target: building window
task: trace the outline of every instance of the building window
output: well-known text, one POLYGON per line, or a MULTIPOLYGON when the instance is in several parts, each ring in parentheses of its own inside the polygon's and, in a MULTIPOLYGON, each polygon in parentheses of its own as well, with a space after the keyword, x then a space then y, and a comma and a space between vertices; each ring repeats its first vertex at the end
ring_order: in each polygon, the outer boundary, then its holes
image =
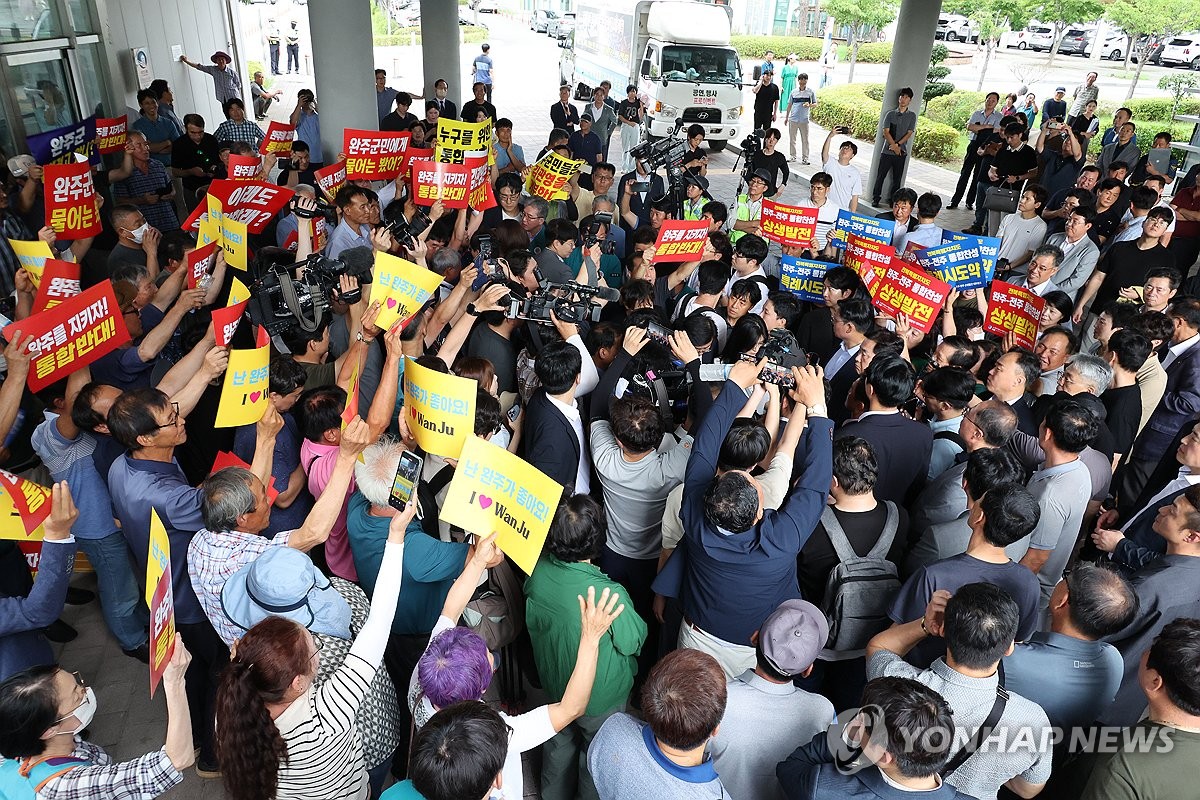
POLYGON ((51 0, 0 0, 0 43, 21 42, 57 38, 63 36, 63 29, 57 11, 57 4, 51 0))

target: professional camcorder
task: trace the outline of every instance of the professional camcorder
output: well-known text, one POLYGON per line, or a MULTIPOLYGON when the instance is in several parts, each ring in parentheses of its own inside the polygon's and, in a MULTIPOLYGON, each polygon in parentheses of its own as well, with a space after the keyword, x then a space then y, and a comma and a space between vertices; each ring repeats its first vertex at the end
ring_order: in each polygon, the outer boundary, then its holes
POLYGON ((658 140, 643 142, 630 150, 629 155, 636 159, 645 161, 650 173, 664 167, 670 175, 672 170, 679 170, 686 154, 686 140, 672 135, 658 140))
POLYGON ((576 283, 552 283, 546 282, 535 292, 526 297, 510 296, 506 317, 513 319, 522 319, 537 323, 552 325, 551 312, 562 322, 577 324, 585 321, 598 322, 602 306, 595 300, 599 298, 609 301, 619 301, 620 291, 603 287, 593 287, 576 283))
POLYGON ((251 295, 248 310, 253 321, 263 326, 272 337, 299 330, 310 333, 320 330, 332 300, 355 304, 361 297, 361 288, 343 294, 340 289, 339 278, 343 274, 362 279, 370 271, 371 259, 352 264, 315 253, 302 262, 293 262, 294 254, 280 248, 269 247, 261 249, 252 265, 252 273, 256 277, 250 288, 251 295))
POLYGON ((615 254, 616 241, 599 240, 599 230, 602 225, 611 229, 613 215, 609 212, 599 212, 594 215, 594 219, 583 232, 582 243, 585 250, 599 244, 602 254, 615 254))
POLYGON ((767 340, 755 354, 743 354, 739 356, 740 360, 756 363, 763 358, 767 358, 767 364, 760 373, 759 381, 776 384, 788 390, 796 385, 792 371, 793 367, 806 367, 809 363, 808 355, 798 345, 792 334, 785 330, 771 330, 767 340))
POLYGON ((303 219, 324 218, 327 224, 333 226, 338 223, 336 207, 318 198, 313 201, 315 208, 311 208, 306 204, 301 204, 297 202, 298 197, 294 197, 290 202, 289 208, 296 217, 303 219))
POLYGON ((411 221, 405 219, 402 214, 393 219, 383 217, 382 224, 395 240, 409 250, 415 249, 416 240, 431 224, 430 219, 419 207, 414 213, 411 221))

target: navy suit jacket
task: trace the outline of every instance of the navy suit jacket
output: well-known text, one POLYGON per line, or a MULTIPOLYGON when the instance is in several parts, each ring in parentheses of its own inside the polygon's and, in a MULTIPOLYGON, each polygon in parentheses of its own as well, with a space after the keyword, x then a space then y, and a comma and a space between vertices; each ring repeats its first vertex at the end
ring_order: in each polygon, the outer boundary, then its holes
POLYGON ((878 476, 875 488, 875 497, 880 500, 889 500, 904 506, 923 488, 931 454, 933 434, 929 426, 908 418, 899 413, 889 414, 875 414, 847 423, 837 432, 837 437, 856 436, 864 439, 871 444, 878 463, 878 476))
MULTIPOLYGON (((527 409, 527 426, 526 460, 558 483, 573 489, 576 479, 581 456, 581 447, 571 422, 565 417, 561 410, 550 401, 544 389, 538 389, 529 401, 527 409)), ((583 403, 578 403, 582 415, 586 434, 586 416, 583 403)))
POLYGON ((1157 461, 1165 455, 1179 431, 1200 412, 1200 343, 1197 343, 1166 367, 1167 379, 1165 393, 1135 443, 1130 457, 1145 461, 1157 461))
POLYGON ((53 653, 41 630, 55 621, 62 612, 73 567, 77 546, 75 542, 46 541, 43 546, 37 579, 27 597, 0 597, 0 682, 28 667, 51 664, 55 661, 53 653))

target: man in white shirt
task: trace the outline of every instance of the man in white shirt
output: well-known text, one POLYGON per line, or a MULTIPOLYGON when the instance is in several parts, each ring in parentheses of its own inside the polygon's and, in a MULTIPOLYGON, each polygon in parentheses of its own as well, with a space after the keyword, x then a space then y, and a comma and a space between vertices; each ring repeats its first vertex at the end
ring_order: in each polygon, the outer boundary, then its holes
POLYGON ((829 192, 829 199, 838 207, 857 212, 859 196, 862 192, 862 178, 858 168, 851 163, 858 151, 857 145, 849 139, 843 141, 839 147, 837 159, 830 158, 830 145, 834 136, 839 133, 846 134, 849 130, 845 128, 835 128, 829 132, 822 148, 822 156, 823 170, 831 175, 833 182, 829 192))
POLYGON ((751 308, 751 313, 761 314, 766 302, 767 292, 766 273, 762 265, 768 256, 769 248, 766 240, 753 234, 745 234, 735 244, 732 259, 733 273, 725 288, 724 295, 728 298, 731 288, 736 281, 747 278, 762 278, 759 282, 760 296, 759 301, 751 308))
POLYGON ((1039 185, 1033 184, 1027 186, 1022 194, 1015 213, 1006 215, 1001 223, 996 235, 1002 239, 998 258, 1007 262, 1007 269, 1015 275, 1022 274, 1027 271, 1025 267, 1036 249, 1046 237, 1046 224, 1039 214, 1046 203, 1047 191, 1039 185))

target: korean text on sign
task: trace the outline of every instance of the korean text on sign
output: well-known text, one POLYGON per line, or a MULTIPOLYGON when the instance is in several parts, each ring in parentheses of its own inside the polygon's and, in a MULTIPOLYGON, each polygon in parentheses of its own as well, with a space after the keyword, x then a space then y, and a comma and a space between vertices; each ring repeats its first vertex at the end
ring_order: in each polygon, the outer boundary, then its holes
POLYGON ((97 118, 95 122, 96 128, 96 145, 100 154, 104 155, 123 151, 127 140, 127 129, 128 125, 126 115, 118 118, 97 118))
POLYGON ((275 121, 271 121, 267 131, 259 147, 259 152, 263 154, 272 153, 281 158, 290 156, 296 133, 295 126, 275 121))
POLYGON ((1031 351, 1036 341, 1039 321, 1046 301, 1029 290, 1001 281, 993 281, 991 288, 987 316, 984 323, 984 331, 1004 337, 1009 332, 1014 334, 1018 346, 1031 351))
POLYGON ((411 164, 415 202, 419 205, 429 205, 440 199, 446 208, 466 208, 469 200, 471 172, 465 165, 440 163, 432 161, 416 161, 411 164))
POLYGON ((869 290, 875 281, 891 263, 895 255, 895 248, 889 244, 882 244, 876 241, 851 234, 848 238, 845 248, 844 266, 855 270, 869 290))
POLYGON ((408 427, 420 447, 427 452, 448 458, 458 458, 468 436, 473 436, 476 410, 475 406, 478 384, 475 380, 441 373, 420 365, 410 358, 405 365, 404 378, 404 405, 408 418, 408 427))
POLYGON ((820 304, 824 302, 824 277, 828 268, 835 265, 819 261, 807 260, 785 255, 782 259, 780 286, 803 300, 820 304))
POLYGON ((699 260, 702 256, 708 234, 708 223, 705 219, 697 221, 667 221, 662 224, 655 246, 654 257, 655 262, 683 262, 699 260))
POLYGON ((763 199, 760 223, 764 237, 786 246, 806 246, 814 239, 816 229, 818 210, 814 208, 783 205, 769 199, 763 199))
MULTIPOLYGON (((961 242, 978 249, 983 271, 989 276, 988 283, 994 273, 997 262, 1002 241, 999 237, 993 237, 969 235, 951 231, 943 231, 943 244, 948 244, 954 242, 961 242)), ((971 286, 959 287, 960 289, 971 288, 978 288, 971 286)))
POLYGON ((567 196, 565 186, 571 177, 585 161, 579 160, 572 160, 550 151, 534 164, 530 171, 526 186, 527 193, 549 200, 561 199, 567 196))
POLYGON ((79 264, 53 259, 48 259, 43 274, 43 278, 37 292, 32 310, 34 315, 59 305, 66 300, 79 294, 81 290, 79 264))
POLYGON ((334 201, 337 193, 347 180, 346 165, 345 160, 318 170, 314 173, 317 180, 318 186, 330 202, 334 201))
POLYGON ((53 308, 10 325, 4 329, 4 337, 10 342, 19 333, 35 337, 32 346, 33 357, 28 382, 30 390, 35 392, 63 378, 83 365, 89 364, 128 341, 130 337, 120 313, 110 281, 105 281, 65 301, 53 308))
POLYGON ((397 319, 407 320, 419 310, 441 283, 441 276, 404 259, 380 252, 375 256, 371 300, 382 303, 376 322, 377 327, 387 331, 397 319))
POLYGON ((98 235, 102 230, 90 163, 85 162, 46 165, 44 174, 46 223, 55 230, 58 238, 66 240, 89 238, 98 235))
POLYGON ((962 290, 982 288, 991 282, 995 260, 984 260, 978 244, 965 241, 957 241, 948 244, 920 249, 916 253, 916 261, 924 269, 957 289, 962 290))
POLYGON ((220 201, 224 218, 244 223, 250 232, 256 234, 261 233, 271 221, 293 197, 295 192, 291 189, 268 182, 257 180, 236 181, 232 180, 218 180, 209 185, 208 194, 220 201))
POLYGON ((877 242, 881 244, 890 245, 893 239, 895 228, 894 222, 887 220, 882 220, 843 209, 839 213, 835 225, 830 234, 830 241, 836 248, 845 248, 848 242, 848 237, 854 235, 877 242))
POLYGON ((100 158, 95 144, 96 134, 96 117, 89 117, 81 122, 65 126, 39 134, 33 134, 26 137, 26 141, 29 152, 39 165, 75 163, 75 154, 85 156, 94 164, 99 164, 100 158))
POLYGON ((269 400, 269 345, 246 350, 238 349, 230 351, 228 365, 225 375, 214 427, 234 427, 255 423, 262 418, 269 400))
POLYGON ((897 258, 885 270, 882 276, 873 285, 871 291, 874 304, 886 313, 894 315, 901 314, 908 316, 913 326, 925 333, 929 333, 950 290, 949 284, 913 268, 897 258))
POLYGON ((151 618, 149 635, 150 655, 150 692, 153 696, 173 652, 175 640, 175 628, 172 579, 170 563, 170 541, 156 510, 151 507, 146 580, 146 599, 151 618))
POLYGON ((350 129, 344 130, 343 151, 346 156, 346 172, 348 180, 390 180, 401 174, 406 163, 405 154, 411 134, 407 132, 384 132, 350 129))

